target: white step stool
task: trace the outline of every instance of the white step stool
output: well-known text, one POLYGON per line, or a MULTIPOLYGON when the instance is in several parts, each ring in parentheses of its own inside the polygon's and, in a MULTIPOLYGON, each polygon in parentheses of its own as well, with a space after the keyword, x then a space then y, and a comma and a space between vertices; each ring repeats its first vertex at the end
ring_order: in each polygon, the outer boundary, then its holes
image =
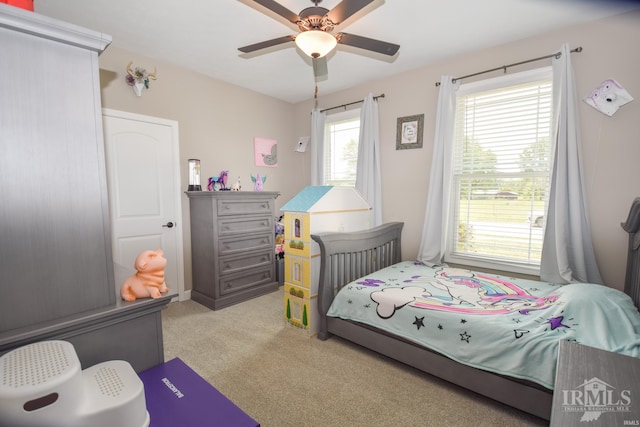
POLYGON ((0 357, 0 426, 90 427, 147 427, 150 421, 146 407, 143 383, 128 362, 117 360, 100 363, 81 371, 81 366, 73 345, 69 342, 56 340, 39 342, 16 349, 0 357))

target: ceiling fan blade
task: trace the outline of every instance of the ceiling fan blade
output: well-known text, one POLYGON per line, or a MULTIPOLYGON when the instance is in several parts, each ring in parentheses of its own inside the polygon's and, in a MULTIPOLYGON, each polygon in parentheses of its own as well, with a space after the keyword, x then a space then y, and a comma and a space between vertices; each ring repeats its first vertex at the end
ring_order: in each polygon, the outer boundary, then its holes
POLYGON ((341 32, 335 35, 338 42, 340 44, 351 46, 387 55, 392 56, 396 54, 400 47, 399 45, 373 39, 361 36, 341 32))
POLYGON ((281 16, 294 24, 300 20, 300 17, 295 13, 273 0, 253 0, 257 3, 260 4, 275 13, 281 16))
POLYGON ((274 46, 296 40, 294 35, 289 35, 287 36, 281 37, 269 40, 254 44, 238 48, 238 50, 244 53, 250 53, 259 50, 274 46))
POLYGON ((375 0, 343 0, 325 15, 336 25, 338 25, 353 15, 366 6, 375 0))
POLYGON ((328 69, 326 56, 317 58, 313 58, 312 61, 314 76, 316 80, 325 80, 328 75, 328 69))

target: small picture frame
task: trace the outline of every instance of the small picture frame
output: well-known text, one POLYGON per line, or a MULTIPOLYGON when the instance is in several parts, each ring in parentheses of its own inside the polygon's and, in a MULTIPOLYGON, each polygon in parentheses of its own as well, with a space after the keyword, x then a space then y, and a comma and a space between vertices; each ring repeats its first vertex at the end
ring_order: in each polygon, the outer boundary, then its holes
POLYGON ((419 148, 422 148, 423 144, 424 114, 415 115, 403 117, 398 117, 397 122, 396 150, 419 148))
POLYGON ((278 167, 277 150, 277 141, 273 139, 258 137, 254 137, 254 158, 256 166, 273 167, 278 167))

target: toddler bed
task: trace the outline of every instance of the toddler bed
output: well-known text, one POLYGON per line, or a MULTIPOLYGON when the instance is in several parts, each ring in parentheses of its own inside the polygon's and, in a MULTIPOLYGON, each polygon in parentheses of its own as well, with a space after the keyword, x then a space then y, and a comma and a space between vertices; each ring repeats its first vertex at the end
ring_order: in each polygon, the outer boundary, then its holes
POLYGON ((635 200, 623 228, 630 234, 625 293, 602 285, 588 284, 559 285, 443 267, 431 268, 416 262, 401 261, 401 239, 402 223, 390 223, 365 231, 311 235, 321 249, 321 266, 318 296, 319 326, 318 338, 323 340, 335 335, 463 387, 542 418, 550 419, 557 350, 559 340, 567 340, 640 358, 640 315, 636 307, 640 304, 639 280, 640 198, 635 200))

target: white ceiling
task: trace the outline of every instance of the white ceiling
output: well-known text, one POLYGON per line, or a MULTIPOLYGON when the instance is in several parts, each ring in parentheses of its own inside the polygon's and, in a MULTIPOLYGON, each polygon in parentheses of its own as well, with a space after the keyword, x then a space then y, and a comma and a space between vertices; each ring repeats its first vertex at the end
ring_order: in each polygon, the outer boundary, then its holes
MULTIPOLYGON (((35 12, 111 35, 114 46, 189 68, 209 76, 293 103, 313 98, 315 84, 311 64, 292 42, 278 49, 249 58, 243 57, 236 48, 297 32, 291 24, 250 0, 34 0, 35 12)), ((427 65, 447 57, 528 37, 563 27, 586 22, 640 7, 637 1, 597 0, 410 0, 376 0, 364 10, 340 26, 339 30, 401 45, 398 55, 391 62, 373 58, 364 51, 340 45, 328 58, 329 79, 318 82, 319 95, 326 94, 356 85, 427 65)), ((278 0, 281 4, 296 13, 313 4, 310 0, 278 0)), ((323 0, 320 6, 331 10, 340 0, 323 0)), ((523 60, 541 52, 523 52, 523 60)), ((142 64, 131 58, 135 64, 151 69, 155 64, 142 64)), ((158 80, 162 79, 162 68, 158 70, 158 80)))

